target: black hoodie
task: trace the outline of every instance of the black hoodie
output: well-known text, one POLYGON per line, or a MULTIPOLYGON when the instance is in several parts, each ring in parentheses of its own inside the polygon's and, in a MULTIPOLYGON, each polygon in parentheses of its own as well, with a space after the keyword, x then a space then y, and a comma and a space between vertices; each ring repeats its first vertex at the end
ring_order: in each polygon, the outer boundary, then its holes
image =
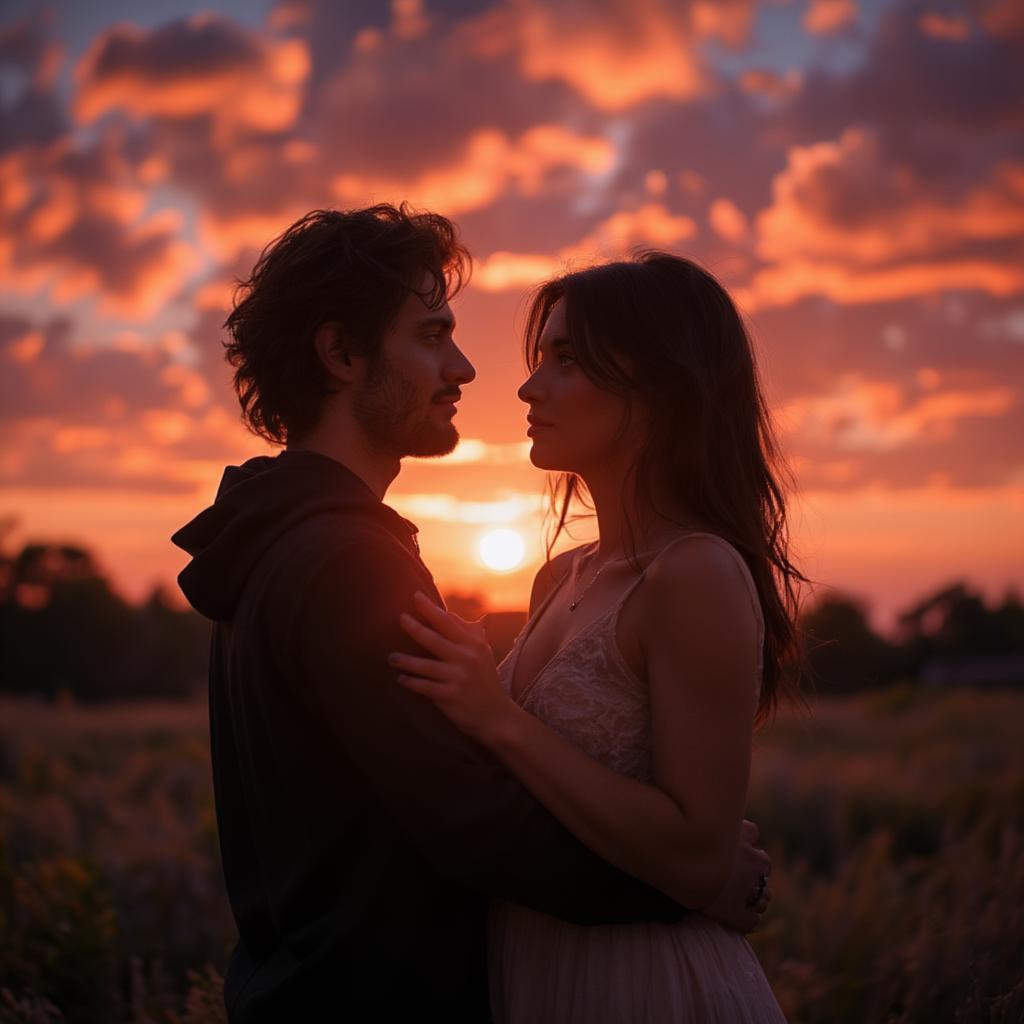
POLYGON ((209 687, 212 759, 220 842, 227 889, 240 937, 227 970, 225 998, 232 1024, 295 1021, 489 1020, 485 925, 487 896, 505 898, 581 924, 678 919, 684 912, 670 899, 603 862, 566 831, 491 755, 457 730, 429 701, 400 687, 385 659, 389 650, 415 650, 396 622, 418 588, 441 603, 434 582, 418 555, 414 526, 381 502, 359 478, 335 460, 312 452, 289 451, 226 469, 215 503, 175 534, 172 541, 193 556, 178 580, 191 605, 213 621, 209 687))

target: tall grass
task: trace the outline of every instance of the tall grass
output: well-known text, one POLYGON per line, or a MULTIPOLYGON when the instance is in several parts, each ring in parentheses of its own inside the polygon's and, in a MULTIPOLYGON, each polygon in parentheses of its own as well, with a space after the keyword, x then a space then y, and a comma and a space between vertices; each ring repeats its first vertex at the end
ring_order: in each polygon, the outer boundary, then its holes
POLYGON ((783 1008, 793 1022, 993 1022, 1024 1022, 1024 695, 953 692, 939 696, 904 688, 870 696, 817 704, 812 717, 784 716, 757 740, 748 815, 762 824, 764 841, 773 857, 775 899, 763 930, 752 939, 783 1008))
MULTIPOLYGON (((959 692, 933 696, 906 688, 872 696, 817 703, 812 716, 786 713, 757 737, 749 809, 774 860, 774 898, 765 926, 751 938, 787 1015, 794 1024, 888 1022, 1019 1022, 1024 1012, 1024 695, 959 692)), ((210 783, 205 705, 150 704, 86 708, 0 701, 0 1023, 205 1024, 225 1020, 218 989, 234 931, 223 891, 210 783)))

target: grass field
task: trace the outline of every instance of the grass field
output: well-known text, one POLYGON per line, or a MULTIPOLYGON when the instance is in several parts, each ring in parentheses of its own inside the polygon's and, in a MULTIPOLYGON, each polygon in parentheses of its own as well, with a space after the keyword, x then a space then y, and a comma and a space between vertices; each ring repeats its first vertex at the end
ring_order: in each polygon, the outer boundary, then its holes
MULTIPOLYGON (((819 701, 811 714, 785 713, 757 738, 749 809, 773 858, 775 899, 763 930, 751 938, 792 1024, 898 1022, 1016 1024, 1024 1019, 1024 694, 956 692, 937 695, 902 689, 843 701, 819 701)), ((0 701, 0 1023, 199 1024, 222 1020, 220 977, 232 939, 232 924, 222 889, 209 773, 205 705, 151 704, 90 709, 0 701)))

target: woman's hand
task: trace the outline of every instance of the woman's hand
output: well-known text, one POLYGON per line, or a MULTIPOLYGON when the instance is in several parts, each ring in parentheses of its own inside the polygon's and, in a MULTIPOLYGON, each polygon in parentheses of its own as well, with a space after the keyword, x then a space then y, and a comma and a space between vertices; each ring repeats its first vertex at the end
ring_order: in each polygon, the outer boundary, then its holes
POLYGON ((422 593, 416 592, 414 599, 418 618, 402 612, 399 624, 407 634, 434 657, 418 657, 394 651, 389 656, 389 663, 400 670, 399 683, 408 689, 429 698, 459 729, 486 745, 492 745, 513 722, 518 708, 500 685, 491 649, 486 640, 482 624, 465 620, 440 608, 422 593))
POLYGON ((746 933, 760 928, 763 916, 774 894, 767 881, 771 874, 772 865, 767 853, 756 845, 759 835, 759 829, 755 822, 744 819, 741 826, 740 842, 730 878, 723 889, 711 904, 700 909, 702 914, 717 921, 726 927, 746 933), (756 895, 757 899, 752 904, 751 899, 756 895))

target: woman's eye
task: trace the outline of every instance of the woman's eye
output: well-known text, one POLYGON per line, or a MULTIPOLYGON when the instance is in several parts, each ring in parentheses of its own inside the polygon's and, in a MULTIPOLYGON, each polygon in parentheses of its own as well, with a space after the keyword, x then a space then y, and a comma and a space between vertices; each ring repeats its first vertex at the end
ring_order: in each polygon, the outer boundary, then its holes
POLYGON ((558 356, 559 365, 564 368, 575 363, 574 357, 568 353, 562 351, 558 356))

